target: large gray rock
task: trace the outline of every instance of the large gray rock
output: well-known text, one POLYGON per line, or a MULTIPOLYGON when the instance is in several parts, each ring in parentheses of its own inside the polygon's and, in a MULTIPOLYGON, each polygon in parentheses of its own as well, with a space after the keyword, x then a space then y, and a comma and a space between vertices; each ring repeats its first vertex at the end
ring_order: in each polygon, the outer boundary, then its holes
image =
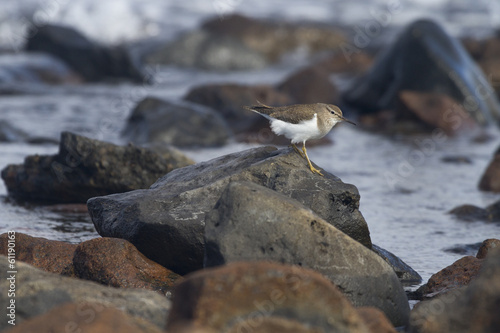
POLYGON ((325 171, 325 178, 311 173, 305 161, 291 149, 278 150, 274 147, 261 147, 223 156, 210 161, 197 164, 173 171, 160 179, 147 190, 139 190, 90 199, 87 205, 94 224, 100 235, 127 239, 149 258, 180 274, 203 268, 205 215, 212 209, 226 187, 232 181, 250 181, 267 187, 294 199, 313 210, 318 215, 367 247, 372 247, 367 225, 359 210, 359 194, 355 186, 343 183, 339 178, 325 171))
POLYGON ((500 250, 495 248, 488 256, 480 271, 479 276, 473 280, 468 286, 455 289, 441 295, 429 301, 421 302, 411 311, 409 333, 439 333, 443 332, 466 333, 472 332, 491 333, 496 333, 500 331, 500 250))
POLYGON ((205 230, 206 248, 205 265, 210 267, 238 261, 270 260, 312 269, 319 272, 333 282, 355 306, 373 306, 382 310, 395 326, 406 325, 409 314, 409 307, 405 293, 393 269, 375 253, 351 238, 296 201, 277 192, 256 184, 247 182, 232 182, 227 187, 213 210, 207 215, 205 230))
POLYGON ((231 136, 231 132, 221 115, 211 109, 198 104, 186 102, 171 102, 153 97, 147 97, 140 102, 132 112, 127 121, 127 125, 123 131, 123 136, 129 140, 137 144, 141 144, 153 142, 171 145, 178 147, 201 147, 220 146, 225 144, 231 136))
POLYGON ((142 188, 146 188, 160 177, 174 169, 191 164, 191 160, 175 151, 168 153, 160 154, 148 149, 132 146, 119 146, 109 143, 91 139, 68 132, 62 132, 59 151, 56 155, 36 155, 26 157, 24 164, 16 165, 9 165, 2 170, 2 177, 10 195, 18 199, 51 202, 85 202, 92 197, 142 188))
MULTIPOLYGON (((108 307, 114 307, 122 310, 133 316, 142 318, 161 328, 165 326, 170 304, 166 298, 153 291, 138 289, 120 289, 104 286, 97 283, 63 276, 46 272, 19 261, 15 264, 17 273, 13 274, 15 279, 15 297, 9 297, 7 292, 13 279, 7 280, 12 276, 7 257, 0 255, 0 303, 4 310, 12 300, 15 299, 15 313, 16 323, 20 323, 28 319, 44 313, 55 307, 68 302, 85 303, 89 302, 99 304, 108 307)), ((10 327, 5 316, 0 322, 0 330, 10 327)))

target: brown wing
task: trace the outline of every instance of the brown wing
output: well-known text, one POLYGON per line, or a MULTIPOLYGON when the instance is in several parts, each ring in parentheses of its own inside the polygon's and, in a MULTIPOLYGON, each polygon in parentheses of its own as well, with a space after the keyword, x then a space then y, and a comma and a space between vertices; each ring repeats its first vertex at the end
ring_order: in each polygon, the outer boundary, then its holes
POLYGON ((318 112, 311 105, 303 104, 297 104, 293 105, 273 108, 273 112, 269 114, 270 117, 290 123, 297 124, 305 120, 313 119, 314 114, 318 112))

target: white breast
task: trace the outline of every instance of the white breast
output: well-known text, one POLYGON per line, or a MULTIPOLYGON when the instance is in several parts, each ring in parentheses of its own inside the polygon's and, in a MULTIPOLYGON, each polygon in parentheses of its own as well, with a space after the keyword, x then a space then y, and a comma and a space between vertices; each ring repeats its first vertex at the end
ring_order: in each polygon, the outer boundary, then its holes
POLYGON ((299 124, 293 124, 289 123, 279 120, 275 119, 271 119, 271 128, 274 133, 278 135, 283 135, 287 138, 290 139, 293 144, 305 141, 311 139, 318 139, 324 136, 319 130, 317 124, 317 114, 315 114, 313 118, 309 120, 300 122, 299 124))

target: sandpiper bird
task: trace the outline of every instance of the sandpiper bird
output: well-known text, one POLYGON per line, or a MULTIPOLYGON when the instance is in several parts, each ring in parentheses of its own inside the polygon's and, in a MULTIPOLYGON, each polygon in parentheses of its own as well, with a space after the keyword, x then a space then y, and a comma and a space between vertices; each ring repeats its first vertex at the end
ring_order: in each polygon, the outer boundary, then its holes
POLYGON ((319 139, 323 137, 339 122, 345 121, 355 125, 355 123, 343 117, 342 112, 336 105, 320 103, 310 104, 300 104, 275 107, 271 107, 258 102, 260 105, 252 106, 245 106, 244 108, 262 115, 270 121, 271 130, 277 135, 282 135, 291 140, 291 145, 298 154, 307 160, 309 168, 312 172, 323 176, 320 170, 313 167, 307 154, 305 144, 308 139, 319 139), (297 147, 295 143, 303 142, 302 153, 297 147))

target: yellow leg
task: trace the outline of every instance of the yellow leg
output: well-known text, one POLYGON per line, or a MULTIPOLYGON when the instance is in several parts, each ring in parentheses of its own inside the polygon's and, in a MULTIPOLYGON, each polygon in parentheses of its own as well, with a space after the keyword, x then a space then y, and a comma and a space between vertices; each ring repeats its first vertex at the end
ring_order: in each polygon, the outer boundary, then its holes
POLYGON ((311 163, 309 158, 308 157, 305 145, 305 143, 304 141, 302 149, 307 160, 308 164, 308 165, 310 169, 313 173, 316 173, 322 176, 324 176, 321 172, 321 170, 314 168, 311 163))
POLYGON ((302 151, 299 150, 295 144, 291 144, 291 145, 296 152, 303 158, 305 159, 305 157, 302 151))

